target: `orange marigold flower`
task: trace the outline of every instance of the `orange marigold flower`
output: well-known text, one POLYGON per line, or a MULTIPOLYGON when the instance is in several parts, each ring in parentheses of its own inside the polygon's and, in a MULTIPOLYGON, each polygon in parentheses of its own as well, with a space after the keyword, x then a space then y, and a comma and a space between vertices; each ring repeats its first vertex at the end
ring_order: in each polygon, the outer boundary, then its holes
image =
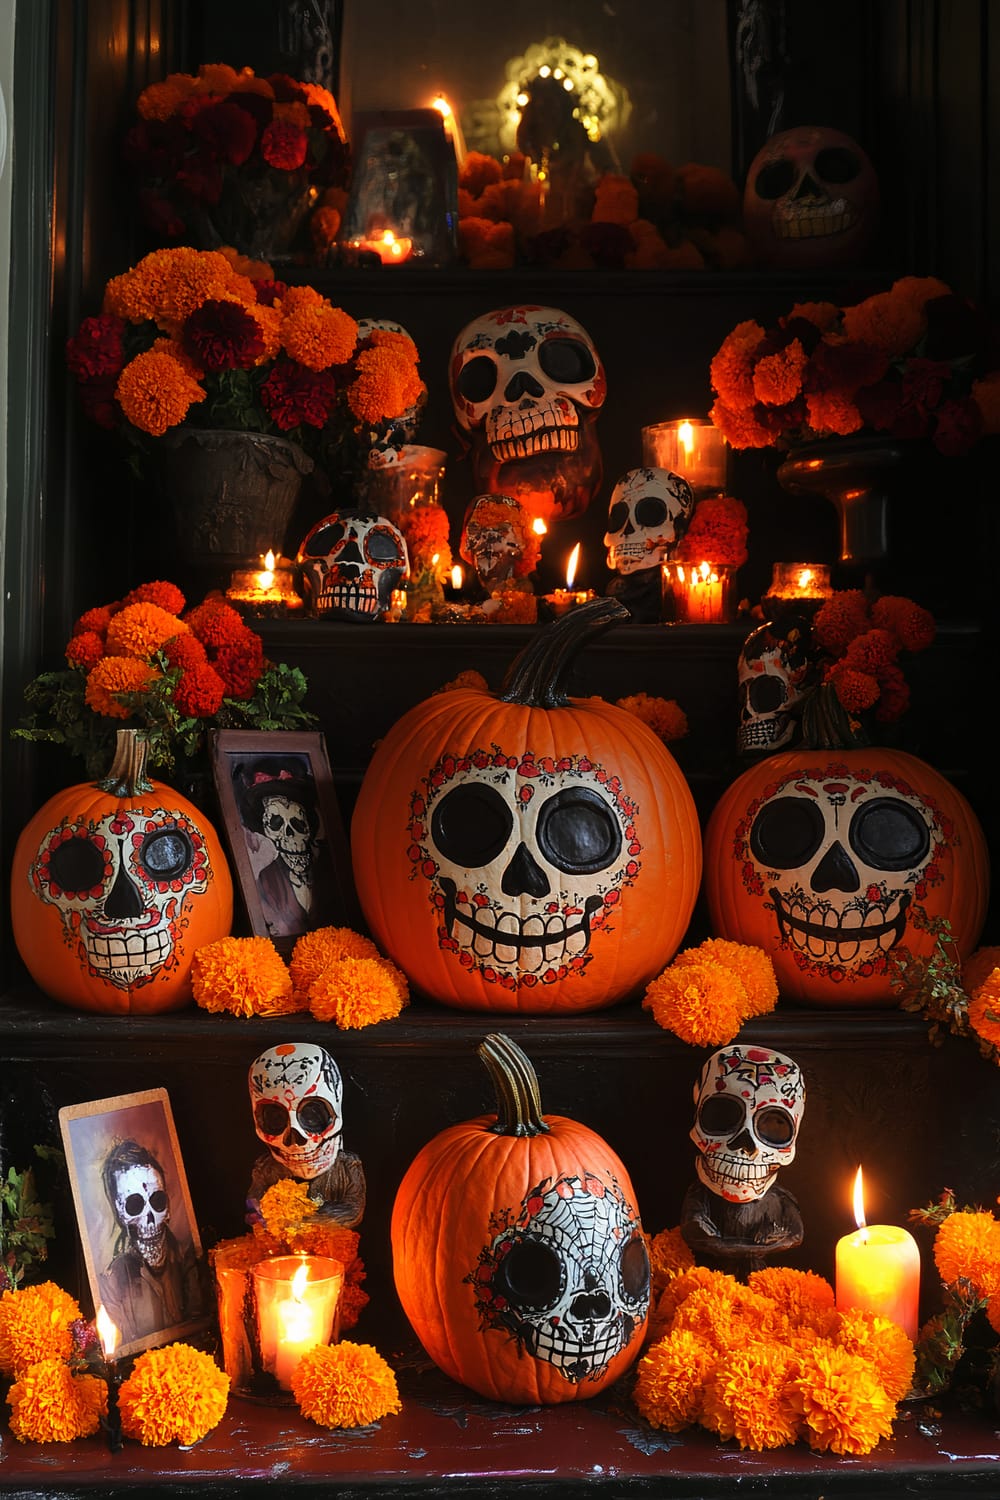
POLYGON ((108 656, 124 656, 144 660, 151 658, 169 639, 185 632, 188 628, 177 616, 153 603, 139 602, 125 605, 109 623, 106 640, 106 648, 108 656))
POLYGON ((675 1312, 672 1329, 687 1328, 709 1341, 720 1355, 758 1340, 764 1333, 781 1327, 780 1311, 772 1301, 734 1280, 733 1285, 723 1282, 696 1288, 685 1297, 675 1312))
POLYGON ((916 1363, 915 1349, 904 1329, 889 1319, 863 1309, 849 1309, 842 1314, 834 1342, 839 1346, 861 1356, 873 1364, 879 1379, 889 1397, 896 1402, 901 1401, 911 1389, 916 1363))
POLYGON ((681 1273, 694 1267, 694 1256, 678 1226, 647 1238, 647 1246, 650 1260, 652 1296, 658 1297, 669 1281, 681 1273))
POLYGON ((94 713, 114 718, 127 719, 132 711, 119 701, 117 695, 142 692, 161 675, 149 663, 128 657, 103 657, 88 674, 84 700, 94 713))
POLYGON ((947 1285, 963 1277, 971 1282, 982 1296, 988 1297, 1000 1290, 1000 1223, 990 1212, 952 1212, 937 1228, 933 1250, 935 1264, 943 1282, 947 1285))
POLYGON ((150 351, 136 356, 119 376, 115 391, 116 398, 127 420, 140 431, 158 437, 183 422, 191 406, 205 400, 205 390, 188 375, 170 354, 150 351))
POLYGON ((605 173, 598 181, 595 191, 595 199, 591 217, 594 222, 608 222, 628 226, 639 217, 639 192, 629 177, 612 173, 605 173))
POLYGON ((175 1441, 185 1446, 196 1443, 218 1424, 226 1410, 230 1381, 208 1354, 183 1343, 174 1343, 164 1348, 149 1350, 139 1355, 130 1374, 120 1387, 119 1402, 123 1433, 147 1446, 162 1446, 175 1441))
POLYGON ((11 1408, 10 1429, 17 1440, 40 1443, 73 1441, 78 1438, 90 1436, 98 1430, 101 1417, 107 1415, 107 1387, 104 1381, 90 1375, 74 1375, 68 1365, 60 1359, 47 1358, 28 1366, 11 1387, 6 1399, 11 1408))
POLYGON ((266 1233, 285 1244, 289 1244, 289 1235, 315 1216, 320 1205, 309 1193, 309 1183, 289 1177, 280 1179, 265 1191, 260 1200, 259 1206, 266 1233))
POLYGON ((878 677, 896 660, 900 647, 899 639, 889 630, 881 628, 873 628, 862 633, 849 642, 842 659, 846 666, 856 671, 878 677))
POLYGON ((488 184, 500 181, 503 174, 500 162, 494 157, 485 153, 470 150, 466 155, 459 174, 459 186, 477 198, 488 184))
POLYGON ((332 366, 346 363, 354 351, 357 340, 358 324, 347 313, 323 300, 319 303, 289 308, 287 296, 282 308, 281 337, 282 345, 292 359, 314 371, 324 371, 332 366))
POLYGON ((250 938, 228 937, 200 947, 194 954, 191 970, 192 992, 196 1004, 210 1012, 229 1012, 238 1016, 285 1015, 297 1008, 293 1000, 291 976, 279 952, 268 937, 259 936, 250 938))
POLYGON ((219 712, 226 694, 226 685, 216 669, 206 661, 195 663, 183 670, 173 692, 173 702, 179 713, 189 718, 210 718, 219 712))
POLYGON ((657 1311, 667 1322, 671 1324, 679 1307, 694 1291, 708 1287, 718 1290, 725 1288, 734 1289, 737 1284, 735 1278, 726 1273, 719 1272, 703 1266, 694 1265, 687 1270, 682 1270, 669 1280, 660 1296, 657 1311))
POLYGON ((687 1330, 675 1330, 656 1342, 639 1361, 632 1399, 640 1413, 651 1426, 673 1432, 679 1431, 699 1419, 708 1385, 715 1369, 718 1357, 712 1345, 702 1337, 687 1330))
POLYGON ((187 351, 178 339, 165 336, 155 339, 151 347, 151 352, 166 354, 173 358, 185 373, 193 380, 200 381, 204 376, 204 370, 187 351))
POLYGON ((891 632, 897 639, 903 649, 914 652, 926 649, 932 644, 936 633, 936 626, 934 618, 930 611, 903 597, 885 595, 874 601, 871 611, 873 624, 891 632))
POLYGON ((880 685, 878 679, 870 674, 856 670, 843 663, 837 663, 827 673, 824 680, 833 686, 837 698, 844 709, 850 714, 860 713, 878 703, 880 698, 880 685))
POLYGON ((840 308, 831 302, 806 302, 794 304, 790 311, 780 322, 785 325, 796 319, 802 319, 812 323, 822 332, 828 332, 836 326, 840 317, 840 308))
POLYGON ((792 1350, 778 1343, 752 1342, 744 1348, 726 1352, 719 1360, 707 1388, 700 1420, 702 1425, 726 1440, 735 1438, 742 1448, 758 1451, 793 1444, 799 1436, 800 1419, 792 1397, 791 1386, 798 1369, 798 1358, 792 1350))
POLYGON ((987 980, 976 992, 970 1002, 967 1011, 969 1025, 978 1037, 984 1042, 996 1047, 1000 1047, 1000 975, 987 980))
POLYGON ((72 1351, 71 1324, 83 1317, 76 1301, 51 1280, 36 1285, 4 1291, 0 1297, 0 1373, 17 1377, 29 1366, 39 1361, 68 1359, 72 1351))
POLYGON ((726 337, 710 364, 711 385, 725 407, 739 411, 752 405, 755 398, 753 355, 766 335, 763 327, 752 319, 738 324, 726 337))
POLYGON ((285 1248, 281 1242, 269 1236, 256 1225, 254 1232, 216 1243, 208 1252, 209 1263, 213 1270, 248 1270, 262 1260, 282 1253, 285 1248))
POLYGON ((841 656, 853 638, 870 628, 869 603, 862 591, 857 589, 838 590, 818 609, 813 622, 813 631, 816 642, 833 656, 841 656))
POLYGON ((795 399, 802 392, 802 378, 808 359, 799 339, 795 339, 783 349, 762 357, 754 367, 752 380, 754 397, 767 405, 782 406, 795 399))
POLYGON ((396 1378, 390 1366, 373 1346, 342 1340, 336 1344, 315 1347, 303 1354, 291 1377, 292 1390, 302 1414, 320 1425, 330 1428, 348 1428, 368 1426, 402 1409, 396 1378))
POLYGON ((325 926, 303 934, 296 939, 289 964, 290 975, 295 990, 305 994, 330 964, 348 958, 381 958, 379 950, 371 939, 347 927, 325 926))
POLYGON ((907 277, 897 281, 889 291, 876 294, 843 311, 843 326, 848 338, 873 345, 883 350, 891 357, 899 357, 915 349, 926 330, 925 304, 930 298, 948 294, 951 290, 945 283, 933 278, 907 277))
POLYGON ((666 744, 684 737, 688 732, 688 717, 675 701, 640 693, 615 700, 616 706, 640 719, 666 744))
POLYGON ((253 282, 260 281, 270 281, 274 279, 274 268, 269 262, 250 258, 244 255, 233 246, 220 246, 219 253, 224 256, 236 274, 253 282))
POLYGON ((740 977, 712 959, 692 959, 681 964, 675 961, 647 985, 642 1006, 650 1010, 657 1024, 691 1045, 719 1047, 732 1040, 750 1013, 746 990, 740 977))
POLYGON ((825 1316, 835 1305, 834 1289, 826 1279, 812 1272, 781 1266, 769 1266, 751 1272, 746 1283, 755 1291, 771 1299, 791 1322, 812 1325, 818 1321, 825 1323, 825 1316))
POLYGON ((162 647, 162 652, 170 668, 185 671, 207 662, 206 648, 189 628, 185 628, 182 632, 167 640, 162 647))
POLYGON ((778 985, 772 960, 764 950, 756 946, 717 938, 710 938, 678 955, 677 961, 691 962, 706 959, 713 960, 738 976, 744 986, 750 1015, 760 1015, 771 1013, 778 1001, 778 985))
POLYGON ((805 396, 809 425, 819 436, 834 435, 846 435, 860 430, 864 424, 861 414, 857 407, 846 395, 836 392, 807 392, 805 396))
POLYGON ((73 636, 66 646, 65 655, 70 665, 88 671, 105 655, 104 643, 101 636, 94 631, 88 631, 73 636))
POLYGON ((872 1364, 860 1356, 825 1342, 819 1342, 802 1356, 802 1371, 792 1383, 791 1398, 803 1424, 803 1434, 814 1451, 858 1455, 870 1452, 880 1440, 891 1435, 896 1405, 884 1389, 872 1364))
POLYGON ((206 646, 216 648, 239 643, 249 632, 238 611, 221 599, 209 599, 189 611, 184 617, 185 623, 206 646))
POLYGON ((751 410, 740 410, 735 404, 727 404, 721 397, 714 402, 709 415, 714 426, 718 428, 732 447, 739 449, 768 447, 772 441, 772 433, 754 418, 751 410))
POLYGON ((342 1029, 358 1029, 398 1016, 408 1001, 408 985, 404 975, 386 958, 342 958, 329 964, 308 989, 309 1012, 320 1021, 332 1021, 342 1029))
POLYGON ((179 617, 185 608, 185 597, 176 585, 168 581, 154 580, 140 585, 128 593, 122 601, 122 606, 140 603, 147 603, 155 605, 172 615, 179 617))
POLYGON ((179 111, 181 105, 196 89, 196 80, 189 75, 178 73, 169 75, 165 80, 148 85, 140 94, 137 103, 137 110, 141 118, 166 121, 179 111))
POLYGON ((987 945, 976 949, 963 964, 961 974, 963 987, 970 996, 993 975, 993 971, 1000 968, 1000 946, 987 945))
POLYGON ((82 614, 76 622, 73 628, 73 634, 77 635, 92 631, 104 638, 111 619, 121 605, 116 604, 96 607, 89 609, 82 614))
POLYGON ((356 361, 357 375, 347 387, 347 399, 350 409, 362 421, 374 426, 387 417, 400 416, 416 404, 425 389, 412 359, 401 349, 374 345, 361 352, 356 361))

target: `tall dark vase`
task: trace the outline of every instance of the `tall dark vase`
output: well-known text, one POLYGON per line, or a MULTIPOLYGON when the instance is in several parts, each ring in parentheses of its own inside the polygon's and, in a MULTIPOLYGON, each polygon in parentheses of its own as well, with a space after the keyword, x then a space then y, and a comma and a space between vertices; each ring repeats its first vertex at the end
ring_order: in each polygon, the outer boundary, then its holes
POLYGON ((908 444, 879 435, 872 436, 831 438, 791 449, 776 473, 779 483, 791 494, 824 496, 834 505, 839 519, 840 563, 862 571, 888 556, 888 514, 890 490, 910 452, 908 444))

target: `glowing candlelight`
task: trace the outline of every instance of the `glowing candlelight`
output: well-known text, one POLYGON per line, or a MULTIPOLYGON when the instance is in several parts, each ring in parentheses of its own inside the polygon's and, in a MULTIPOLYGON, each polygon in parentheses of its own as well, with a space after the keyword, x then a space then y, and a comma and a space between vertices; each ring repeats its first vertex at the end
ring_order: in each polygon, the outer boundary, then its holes
POLYGON ((882 1316, 900 1325, 911 1340, 916 1341, 919 1325, 920 1256, 916 1242, 906 1230, 896 1226, 866 1225, 862 1170, 858 1167, 853 1194, 856 1231, 842 1237, 836 1245, 836 1304, 839 1309, 859 1308, 882 1316))
POLYGON ((542 517, 536 516, 532 523, 532 530, 535 535, 542 537, 547 534, 547 527, 546 523, 542 517))
POLYGON ((773 564, 771 585, 765 598, 772 601, 799 601, 820 602, 832 596, 833 590, 830 583, 830 570, 826 564, 792 562, 777 562, 773 564))
POLYGON ((697 565, 670 562, 663 565, 664 581, 672 591, 677 621, 687 623, 725 623, 730 615, 731 578, 729 569, 703 561, 697 565))
POLYGON ((683 418, 642 428, 643 463, 647 466, 664 468, 685 478, 698 496, 723 492, 726 481, 726 445, 721 431, 710 422, 700 419, 683 418))
POLYGON ((566 574, 566 589, 572 590, 578 567, 581 548, 579 541, 572 550, 567 561, 566 574))
POLYGON ((463 568, 457 564, 451 568, 451 585, 456 594, 462 590, 464 582, 463 568))
POLYGON ((458 167, 462 167, 465 161, 466 151, 463 132, 457 116, 448 99, 440 92, 432 101, 431 107, 441 115, 444 126, 445 134, 453 146, 458 167))
POLYGON ((353 247, 376 254, 384 265, 399 264, 408 259, 412 253, 413 243, 411 238, 397 237, 393 230, 387 229, 367 237, 359 238, 350 241, 353 247))
POLYGON ((313 1348, 330 1342, 343 1281, 343 1266, 338 1262, 322 1257, 280 1257, 258 1263, 253 1269, 256 1287, 259 1345, 263 1370, 272 1374, 282 1389, 290 1391, 292 1376, 303 1354, 313 1348))
POLYGON ((120 1342, 119 1330, 102 1304, 96 1310, 95 1324, 103 1352, 104 1373, 107 1385, 108 1401, 108 1414, 104 1423, 109 1451, 118 1452, 124 1444, 118 1401, 118 1388, 120 1380, 115 1354, 120 1342))

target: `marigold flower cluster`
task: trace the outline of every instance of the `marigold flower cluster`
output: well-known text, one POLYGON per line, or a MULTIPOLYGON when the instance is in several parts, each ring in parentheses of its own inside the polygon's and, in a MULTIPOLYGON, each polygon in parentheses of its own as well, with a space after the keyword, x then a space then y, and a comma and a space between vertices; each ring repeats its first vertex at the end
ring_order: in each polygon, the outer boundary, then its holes
POLYGON ((332 1022, 342 1029, 358 1029, 398 1016, 409 1001, 409 986, 405 975, 388 959, 382 956, 372 940, 348 928, 326 927, 301 936, 295 943, 290 963, 292 983, 301 1008, 308 1009, 316 1019, 332 1022))
POLYGON ((319 1425, 336 1429, 368 1426, 402 1409, 395 1373, 373 1346, 342 1340, 337 1343, 308 1350, 298 1363, 291 1377, 292 1390, 302 1414, 319 1425))
POLYGON ((675 700, 668 700, 643 693, 638 693, 615 700, 616 706, 640 719, 666 744, 684 738, 688 732, 687 716, 675 700))
POLYGON ((690 1045, 719 1047, 731 1041, 747 1019, 772 1012, 778 1000, 777 980, 770 957, 758 947, 712 937, 693 948, 683 950, 646 987, 642 1006, 650 1011, 657 1023, 690 1045))
POLYGON ((12 1381, 5 1397, 11 1409, 10 1430, 18 1441, 45 1442, 68 1442, 94 1433, 107 1409, 107 1390, 104 1380, 75 1372, 71 1363, 77 1351, 74 1334, 83 1322, 78 1302, 51 1280, 39 1284, 7 1290, 0 1297, 0 1374, 12 1381))
POLYGON ((520 263, 563 269, 735 269, 750 264, 748 244, 741 225, 741 194, 732 178, 715 168, 693 163, 676 168, 654 153, 639 153, 632 159, 629 172, 605 171, 592 186, 583 188, 562 225, 546 224, 546 202, 541 183, 533 181, 526 156, 514 151, 502 161, 481 152, 468 152, 459 177, 459 244, 465 263, 480 269, 505 269, 520 263))
POLYGON ((817 1452, 864 1455, 890 1434, 898 1403, 911 1388, 915 1365, 914 1348, 902 1327, 864 1310, 837 1311, 832 1286, 816 1274, 775 1266, 751 1273, 745 1285, 726 1273, 696 1267, 672 1276, 653 1313, 658 1335, 638 1363, 633 1395, 638 1410, 652 1426, 675 1432, 695 1423, 747 1449, 761 1451, 805 1441, 817 1452))
POLYGON ((208 1354, 182 1342, 141 1353, 119 1390, 119 1406, 123 1434, 146 1446, 164 1446, 174 1442, 186 1446, 198 1442, 219 1423, 227 1408, 230 1380, 208 1354))
POLYGON ((927 438, 944 455, 957 456, 967 453, 984 434, 1000 432, 1000 377, 987 319, 945 283, 933 277, 901 277, 886 291, 844 308, 828 303, 798 303, 770 329, 752 320, 741 322, 729 333, 711 362, 712 420, 734 448, 790 447, 794 444, 863 432, 883 432, 899 439, 927 438))
MULTIPOLYGON (((286 436, 329 469, 356 470, 376 444, 398 447, 404 440, 399 421, 426 398, 416 347, 407 334, 373 330, 360 338, 358 323, 315 289, 276 281, 268 264, 247 262, 232 250, 208 251, 178 246, 154 251, 107 284, 101 313, 86 317, 67 344, 67 363, 76 378, 83 411, 100 425, 119 432, 141 450, 183 425, 286 436)), ((250 120, 245 104, 218 106, 250 120)), ((261 97, 246 89, 244 102, 261 97)))
POLYGON ((720 495, 706 497, 697 502, 689 524, 675 552, 676 561, 697 565, 707 560, 714 565, 740 567, 747 561, 748 553, 747 547, 749 527, 746 505, 735 497, 720 495))
POLYGON ((163 242, 178 241, 207 221, 223 223, 241 194, 271 192, 277 199, 298 187, 308 208, 309 190, 343 186, 349 175, 349 148, 335 97, 326 88, 281 74, 262 77, 246 67, 238 71, 225 64, 209 64, 193 75, 175 73, 143 90, 137 104, 138 118, 125 136, 124 158, 136 181, 140 214, 148 228, 163 242))
POLYGON ((875 719, 882 723, 896 722, 908 708, 910 691, 899 662, 901 654, 922 651, 931 645, 937 631, 932 613, 905 597, 885 595, 871 603, 861 590, 837 590, 821 606, 812 621, 812 640, 821 653, 818 665, 820 685, 830 684, 843 709, 852 716, 873 708, 875 719))

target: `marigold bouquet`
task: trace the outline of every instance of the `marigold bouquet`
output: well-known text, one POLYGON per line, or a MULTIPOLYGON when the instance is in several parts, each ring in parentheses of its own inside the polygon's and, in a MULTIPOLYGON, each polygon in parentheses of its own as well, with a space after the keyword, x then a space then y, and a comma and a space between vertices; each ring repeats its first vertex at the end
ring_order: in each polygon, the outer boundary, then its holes
POLYGON ((125 722, 142 730, 148 744, 147 765, 172 774, 179 760, 191 760, 202 748, 208 728, 238 727, 271 730, 302 728, 316 721, 303 705, 308 683, 301 671, 266 660, 261 639, 223 598, 212 596, 189 610, 182 592, 172 583, 157 581, 141 585, 117 601, 88 610, 76 621, 65 652, 68 669, 40 674, 24 691, 29 717, 12 733, 19 738, 61 744, 83 760, 88 777, 105 773, 118 730, 125 722))
POLYGON ((1000 432, 1000 345, 989 321, 941 280, 931 277, 904 277, 887 290, 844 308, 825 302, 797 304, 770 329, 748 319, 731 331, 711 362, 710 375, 715 396, 710 418, 734 448, 790 447, 798 443, 857 433, 885 433, 896 439, 928 438, 941 453, 955 457, 967 453, 984 435, 1000 432))
POLYGON ((226 64, 210 64, 193 75, 176 73, 145 88, 137 101, 138 120, 126 134, 123 156, 138 180, 140 216, 161 242, 194 238, 208 248, 231 242, 247 253, 259 253, 278 217, 285 219, 291 235, 321 189, 345 187, 349 172, 349 150, 338 106, 328 89, 278 73, 262 78, 246 67, 238 71, 226 64))
POLYGON ((157 441, 181 426, 281 435, 300 445, 327 473, 359 474, 373 446, 400 446, 405 436, 397 420, 426 398, 415 345, 406 333, 375 328, 359 339, 359 324, 315 289, 274 280, 269 266, 246 262, 233 251, 205 251, 182 247, 155 251, 107 283, 101 313, 86 317, 66 348, 85 413, 102 427, 116 431, 140 453, 151 454, 157 441))
POLYGON ((942 1284, 942 1310, 922 1325, 916 1345, 917 1388, 923 1395, 935 1395, 954 1388, 966 1404, 993 1404, 1000 1379, 1000 1222, 994 1212, 977 1205, 960 1205, 951 1189, 945 1189, 936 1202, 910 1211, 910 1221, 934 1230, 932 1257, 942 1284))

